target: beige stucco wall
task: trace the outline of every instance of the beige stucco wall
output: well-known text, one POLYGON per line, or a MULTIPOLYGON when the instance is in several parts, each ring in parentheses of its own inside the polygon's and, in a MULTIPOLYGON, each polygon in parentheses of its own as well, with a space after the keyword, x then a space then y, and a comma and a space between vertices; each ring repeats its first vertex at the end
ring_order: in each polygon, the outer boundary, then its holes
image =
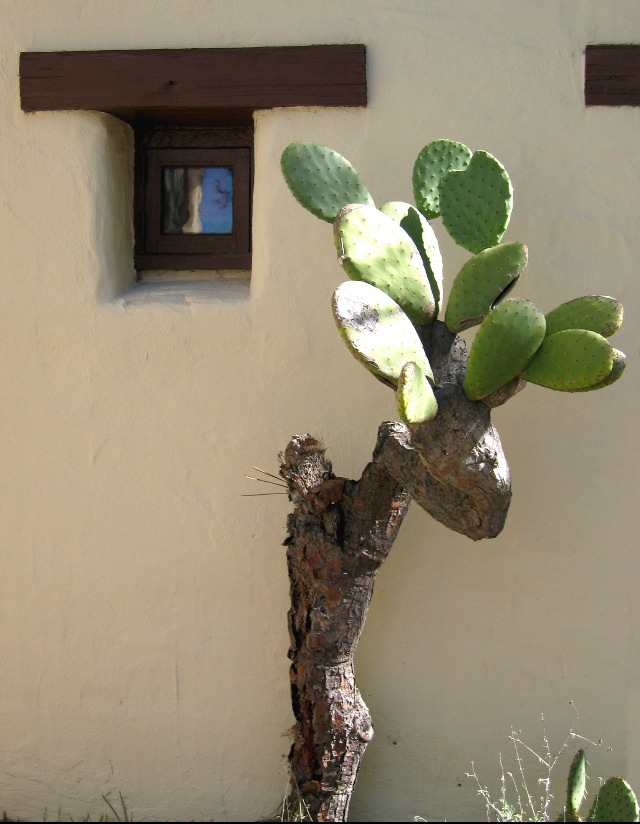
MULTIPOLYGON (((411 198, 410 171, 417 151, 431 139, 448 136, 497 155, 512 174, 515 211, 506 239, 528 243, 531 261, 518 292, 547 310, 578 294, 609 293, 625 302, 626 322, 615 343, 630 357, 624 380, 604 392, 568 396, 531 387, 494 415, 511 465, 515 501, 502 536, 478 545, 447 531, 415 506, 382 571, 357 660, 359 683, 373 714, 376 736, 367 753, 352 810, 354 820, 484 819, 483 807, 466 775, 472 760, 487 783, 498 779, 498 758, 513 724, 533 746, 542 747, 541 712, 554 747, 571 728, 614 747, 590 750, 591 776, 623 773, 640 788, 640 631, 638 533, 638 400, 640 212, 639 109, 585 109, 582 99, 583 48, 593 42, 640 42, 640 5, 632 0, 350 0, 178 0, 0 0, 0 277, 2 283, 0 445, 0 662, 0 809, 21 817, 102 812, 101 794, 123 794, 136 820, 251 820, 274 809, 285 784, 286 731, 292 722, 288 701, 284 524, 289 505, 285 497, 241 498, 256 487, 242 477, 255 464, 273 472, 290 435, 309 431, 325 439, 338 474, 357 476, 369 458, 379 421, 394 417, 394 397, 351 359, 335 331, 327 303, 340 278, 328 228, 297 207, 279 176, 279 154, 292 139, 329 143, 353 160, 378 202, 411 198), (250 288, 238 283, 132 292, 131 137, 126 126, 100 113, 21 113, 17 80, 19 52, 76 49, 277 45, 348 42, 367 44, 370 103, 366 110, 276 110, 256 116, 254 267, 250 288)), ((465 257, 438 228, 449 280, 465 257)))

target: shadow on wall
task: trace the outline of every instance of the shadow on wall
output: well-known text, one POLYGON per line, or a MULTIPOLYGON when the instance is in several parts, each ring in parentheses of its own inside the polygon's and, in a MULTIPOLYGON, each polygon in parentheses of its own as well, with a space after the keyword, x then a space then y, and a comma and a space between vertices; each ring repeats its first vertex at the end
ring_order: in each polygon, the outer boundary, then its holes
POLYGON ((102 165, 96 169, 92 182, 94 203, 93 249, 95 257, 96 298, 100 301, 110 301, 131 287, 137 281, 133 258, 134 244, 133 200, 134 162, 134 136, 132 127, 110 115, 95 113, 101 119, 104 127, 104 141, 101 152, 102 165))

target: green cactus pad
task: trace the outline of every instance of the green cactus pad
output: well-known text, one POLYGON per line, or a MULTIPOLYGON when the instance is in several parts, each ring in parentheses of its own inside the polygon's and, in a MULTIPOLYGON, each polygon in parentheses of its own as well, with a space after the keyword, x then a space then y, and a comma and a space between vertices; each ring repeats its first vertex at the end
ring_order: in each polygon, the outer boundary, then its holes
POLYGON ((430 323, 435 319, 436 303, 419 252, 410 237, 398 224, 374 207, 365 205, 348 205, 341 210, 336 219, 334 228, 335 242, 341 264, 349 277, 366 282, 384 291, 404 310, 412 322, 418 325, 430 323))
POLYGON ((520 374, 526 381, 559 391, 576 391, 587 388, 593 387, 610 378, 613 368, 616 350, 612 348, 606 339, 597 333, 582 329, 572 329, 561 331, 547 337, 531 362, 520 374))
POLYGON ((575 391, 584 392, 591 391, 607 387, 614 383, 621 377, 626 365, 626 356, 619 350, 613 349, 613 363, 611 371, 607 377, 601 381, 595 384, 575 391))
POLYGON ((547 336, 569 329, 584 329, 599 333, 604 337, 608 337, 615 333, 622 324, 623 316, 623 306, 612 297, 596 295, 580 297, 565 303, 550 312, 546 315, 547 329, 547 336))
POLYGON ((440 186, 440 207, 444 226, 456 243, 475 254, 500 242, 506 230, 512 209, 513 191, 507 172, 495 157, 483 151, 475 151, 466 170, 450 171, 442 180, 440 186))
POLYGON ((415 244, 420 254, 430 285, 436 305, 435 314, 436 318, 442 304, 443 288, 443 264, 438 242, 432 227, 419 211, 412 205, 398 201, 392 201, 381 206, 380 210, 404 229, 415 244))
POLYGON ((335 290, 332 301, 334 318, 344 340, 354 356, 375 374, 397 385, 403 366, 409 361, 414 362, 429 380, 433 382, 433 374, 422 344, 412 323, 396 302, 381 290, 365 282, 347 281, 335 290))
POLYGON ((441 180, 452 170, 462 170, 467 168, 472 158, 472 151, 463 144, 451 140, 439 139, 428 144, 421 150, 414 164, 412 179, 415 203, 420 212, 429 220, 440 215, 440 204, 439 193, 441 180))
POLYGON ((413 362, 408 362, 403 367, 400 374, 397 387, 397 406, 399 415, 402 421, 407 424, 418 424, 432 419, 436 416, 438 408, 436 399, 429 381, 420 367, 413 362))
POLYGON ((587 820, 595 822, 639 822, 639 812, 638 803, 634 792, 628 783, 619 777, 612 777, 607 780, 599 790, 587 820))
POLYGON ((328 222, 333 222, 340 209, 347 203, 360 203, 373 205, 373 200, 356 171, 346 159, 330 148, 313 143, 303 142, 289 144, 281 156, 281 170, 288 187, 301 205, 317 217, 328 222))
POLYGON ((470 400, 478 400, 491 394, 519 374, 534 356, 545 338, 545 322, 543 313, 532 303, 523 299, 508 299, 493 309, 486 317, 480 326, 470 348, 464 384, 465 393, 470 400))
POLYGON ((446 309, 445 322, 450 331, 457 333, 481 322, 493 306, 515 283, 526 266, 528 255, 527 249, 523 244, 511 242, 500 245, 484 250, 465 263, 454 280, 446 309))
POLYGON ((580 749, 574 757, 569 770, 567 789, 567 794, 566 811, 568 815, 577 820, 580 806, 584 798, 586 790, 586 755, 584 749, 580 749))

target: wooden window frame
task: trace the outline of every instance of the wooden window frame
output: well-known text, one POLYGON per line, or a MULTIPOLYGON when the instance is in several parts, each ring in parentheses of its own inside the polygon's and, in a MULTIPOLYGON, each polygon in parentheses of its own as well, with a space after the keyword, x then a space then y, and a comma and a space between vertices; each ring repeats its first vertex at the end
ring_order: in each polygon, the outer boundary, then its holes
POLYGON ((135 253, 135 265, 138 270, 251 270, 251 220, 253 165, 252 156, 253 126, 203 127, 164 127, 157 124, 145 125, 136 127, 136 140, 134 209, 136 230, 135 253), (168 166, 223 166, 234 170, 233 231, 228 235, 163 235, 161 231, 162 209, 162 169, 168 166))
POLYGON ((320 45, 206 49, 171 49, 59 52, 27 52, 20 55, 20 102, 24 112, 78 110, 106 112, 133 125, 135 133, 135 261, 137 269, 251 269, 251 236, 250 223, 253 170, 253 115, 256 110, 297 106, 363 107, 367 105, 366 48, 363 44, 320 45), (155 150, 195 152, 204 149, 249 149, 249 171, 247 176, 245 159, 236 167, 243 182, 237 243, 229 253, 194 234, 159 245, 154 223, 159 228, 158 189, 150 169, 156 169, 155 150), (144 189, 148 186, 155 192, 156 206, 145 200, 144 189), (193 251, 185 252, 186 237, 193 251))

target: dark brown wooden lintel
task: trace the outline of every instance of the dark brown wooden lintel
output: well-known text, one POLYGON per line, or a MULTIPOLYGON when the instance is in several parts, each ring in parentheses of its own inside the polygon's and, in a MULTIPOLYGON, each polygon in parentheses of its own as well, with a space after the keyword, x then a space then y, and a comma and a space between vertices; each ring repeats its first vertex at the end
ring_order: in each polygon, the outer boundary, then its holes
POLYGON ((22 109, 28 112, 51 110, 94 110, 110 113, 129 121, 141 119, 202 123, 208 120, 243 121, 258 109, 294 106, 367 106, 365 45, 316 45, 305 46, 209 49, 23 53, 20 57, 20 88, 22 109))
POLYGON ((585 104, 589 106, 640 106, 640 45, 590 45, 585 48, 585 104))

